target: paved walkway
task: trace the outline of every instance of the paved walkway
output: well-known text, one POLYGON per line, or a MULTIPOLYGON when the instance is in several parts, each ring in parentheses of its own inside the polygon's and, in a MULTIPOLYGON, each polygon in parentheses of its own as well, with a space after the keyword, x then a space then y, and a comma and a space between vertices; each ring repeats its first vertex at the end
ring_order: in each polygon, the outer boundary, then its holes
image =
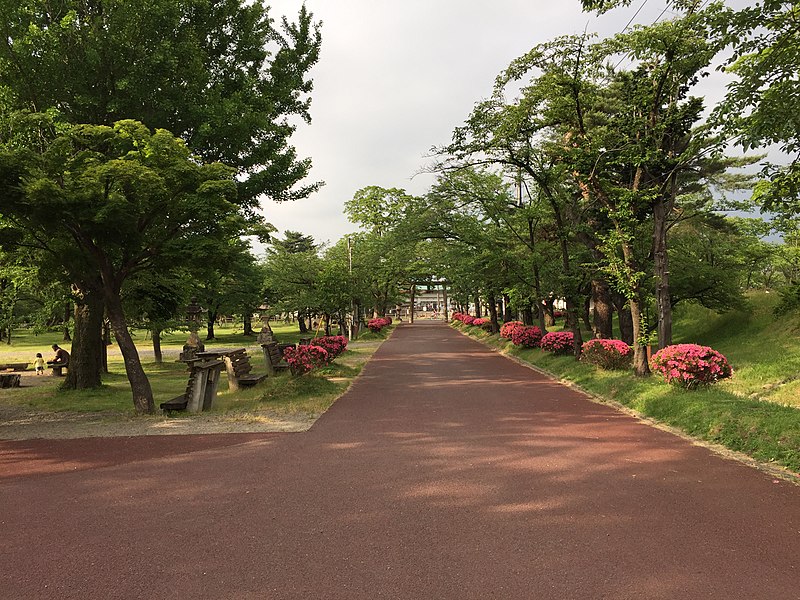
POLYGON ((800 489, 619 414, 493 353, 443 325, 403 325, 379 351, 352 388, 307 434, 211 437, 185 440, 186 452, 170 456, 182 439, 107 440, 84 459, 66 442, 2 442, 7 458, 14 444, 25 444, 27 469, 0 479, 0 598, 14 598, 425 599, 789 599, 800 599, 800 489), (73 470, 48 474, 40 461, 59 461, 63 449, 73 470))

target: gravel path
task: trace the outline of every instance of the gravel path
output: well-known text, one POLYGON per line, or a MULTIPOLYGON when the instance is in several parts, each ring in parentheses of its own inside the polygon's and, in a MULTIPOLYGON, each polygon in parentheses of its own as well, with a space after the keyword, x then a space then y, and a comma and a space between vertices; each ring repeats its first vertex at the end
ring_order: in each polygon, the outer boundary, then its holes
POLYGON ((800 597, 800 488, 718 455, 608 408, 502 357, 441 324, 402 325, 380 349, 345 396, 305 433, 0 442, 0 464, 6 469, 0 481, 0 598, 426 599, 796 599, 800 597), (76 468, 46 469, 46 465, 72 463, 76 468))

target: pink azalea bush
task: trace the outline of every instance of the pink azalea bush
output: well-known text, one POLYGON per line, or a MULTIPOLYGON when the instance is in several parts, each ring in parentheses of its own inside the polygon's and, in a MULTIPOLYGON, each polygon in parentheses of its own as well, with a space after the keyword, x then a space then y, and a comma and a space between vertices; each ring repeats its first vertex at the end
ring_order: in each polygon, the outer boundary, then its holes
POLYGON ((511 340, 512 336, 513 330, 518 327, 524 327, 524 324, 520 321, 510 321, 503 323, 500 329, 500 337, 511 340))
POLYGON ((661 374, 667 382, 689 389, 693 389, 710 384, 725 378, 731 377, 733 371, 726 358, 720 353, 709 347, 695 344, 678 344, 665 347, 652 356, 650 366, 652 370, 661 374))
POLYGON ((375 318, 368 321, 367 324, 368 327, 371 332, 376 333, 380 332, 383 328, 391 324, 391 318, 383 317, 378 317, 380 318, 375 318))
POLYGON ((471 325, 481 327, 486 324, 490 322, 490 320, 486 318, 476 318, 472 321, 471 325))
POLYGON ((566 331, 559 332, 550 332, 544 335, 539 344, 540 348, 555 354, 567 354, 571 353, 573 349, 574 337, 572 332, 566 331))
POLYGON ((472 325, 475 319, 475 317, 465 313, 458 312, 454 312, 452 316, 453 320, 459 321, 463 323, 468 325, 472 325))
POLYGON ((511 340, 514 345, 522 346, 531 348, 539 346, 540 343, 543 338, 542 330, 537 326, 525 326, 521 324, 511 330, 511 340))
POLYGON ((614 369, 625 369, 630 367, 633 355, 633 349, 627 344, 621 340, 607 339, 593 339, 586 342, 582 345, 582 349, 581 360, 590 364, 595 365, 603 369, 613 370, 614 369))
POLYGON ((315 368, 323 366, 329 362, 327 349, 314 345, 301 345, 301 346, 286 348, 283 353, 284 358, 290 366, 291 372, 295 375, 299 375, 310 371, 315 368))
POLYGON ((327 363, 331 362, 346 350, 348 341, 346 337, 342 336, 322 336, 311 341, 310 344, 325 349, 327 353, 327 363))

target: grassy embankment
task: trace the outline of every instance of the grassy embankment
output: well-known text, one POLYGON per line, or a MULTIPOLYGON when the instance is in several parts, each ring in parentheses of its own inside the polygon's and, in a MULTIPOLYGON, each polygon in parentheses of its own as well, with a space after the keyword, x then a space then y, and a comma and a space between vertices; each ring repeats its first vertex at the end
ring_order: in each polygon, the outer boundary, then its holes
POLYGON ((679 306, 676 311, 674 343, 697 343, 710 346, 726 356, 734 369, 734 377, 704 389, 689 391, 665 384, 658 376, 640 379, 627 372, 601 370, 568 357, 558 357, 537 349, 521 349, 499 337, 459 323, 456 327, 494 347, 577 385, 600 398, 617 402, 641 414, 682 430, 691 436, 744 453, 760 461, 778 464, 800 474, 800 318, 776 319, 772 311, 777 299, 774 295, 758 294, 750 297, 747 311, 734 311, 720 315, 697 306, 679 306))
MULTIPOLYGON (((235 393, 228 390, 226 374, 223 370, 217 398, 211 414, 235 414, 245 417, 251 412, 255 419, 263 410, 279 416, 317 416, 326 410, 349 386, 386 336, 368 333, 358 340, 350 343, 346 352, 337 358, 333 364, 300 377, 292 377, 288 372, 265 380, 254 387, 242 389, 235 393)), ((66 391, 58 389, 58 381, 48 376, 36 386, 30 386, 24 379, 22 388, 0 390, 0 406, 29 409, 33 411, 99 413, 106 417, 130 417, 133 413, 131 394, 122 359, 115 345, 109 348, 109 374, 103 376, 103 386, 97 390, 66 391)), ((177 359, 187 336, 187 332, 173 332, 162 339, 163 363, 154 363, 151 343, 144 332, 137 331, 134 338, 152 387, 156 405, 182 394, 187 384, 187 367, 177 359)), ((15 331, 11 345, 0 345, 0 362, 32 362, 38 351, 47 359, 52 355, 51 344, 58 343, 68 349, 70 343, 62 343, 60 334, 52 332, 36 335, 27 331, 15 331)), ((216 339, 205 343, 206 349, 246 347, 256 374, 265 373, 266 368, 261 350, 254 339, 238 334, 233 327, 217 328, 216 339)), ((295 342, 302 336, 295 325, 274 325, 275 338, 282 343, 295 342)))

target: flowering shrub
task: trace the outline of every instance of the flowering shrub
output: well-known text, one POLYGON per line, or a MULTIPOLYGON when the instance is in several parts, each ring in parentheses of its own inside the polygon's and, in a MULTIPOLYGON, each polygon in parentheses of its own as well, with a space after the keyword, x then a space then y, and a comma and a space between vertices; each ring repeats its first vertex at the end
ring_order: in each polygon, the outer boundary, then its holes
POLYGON ((391 324, 391 319, 382 317, 378 317, 380 318, 375 318, 368 321, 367 325, 370 331, 374 333, 380 332, 382 328, 391 324))
POLYGON ((593 339, 586 342, 582 345, 582 351, 581 360, 590 364, 595 365, 603 369, 624 369, 629 367, 631 363, 633 354, 633 349, 624 342, 620 340, 606 339, 593 339))
POLYGON ((530 348, 537 347, 542 339, 542 330, 537 326, 528 326, 520 325, 512 330, 511 340, 514 345, 522 346, 530 348))
POLYGON ((574 337, 572 332, 566 331, 562 331, 560 332, 550 332, 544 335, 539 344, 541 349, 557 354, 569 354, 573 349, 574 337))
POLYGON ((485 324, 489 322, 490 322, 490 320, 486 318, 476 318, 472 321, 471 325, 481 327, 485 324))
POLYGON ((327 363, 331 362, 342 353, 346 349, 348 341, 346 337, 342 336, 325 336, 312 340, 309 344, 320 347, 326 350, 327 354, 327 363))
POLYGON ((468 325, 472 325, 475 319, 476 318, 468 314, 463 316, 462 322, 468 325))
POLYGON ((693 389, 732 376, 732 370, 726 358, 720 353, 709 347, 692 344, 677 344, 664 348, 651 357, 650 365, 652 370, 661 373, 667 382, 676 384, 688 389, 693 389))
POLYGON ((305 373, 328 363, 328 352, 322 347, 314 345, 301 345, 301 346, 286 348, 282 354, 289 365, 293 374, 298 375, 305 373))
POLYGON ((500 329, 500 336, 506 339, 511 339, 512 335, 514 329, 518 327, 524 327, 523 323, 519 321, 508 321, 503 324, 500 329))
POLYGON ((460 312, 453 312, 452 316, 452 320, 457 321, 463 321, 463 316, 464 318, 465 314, 460 312))

